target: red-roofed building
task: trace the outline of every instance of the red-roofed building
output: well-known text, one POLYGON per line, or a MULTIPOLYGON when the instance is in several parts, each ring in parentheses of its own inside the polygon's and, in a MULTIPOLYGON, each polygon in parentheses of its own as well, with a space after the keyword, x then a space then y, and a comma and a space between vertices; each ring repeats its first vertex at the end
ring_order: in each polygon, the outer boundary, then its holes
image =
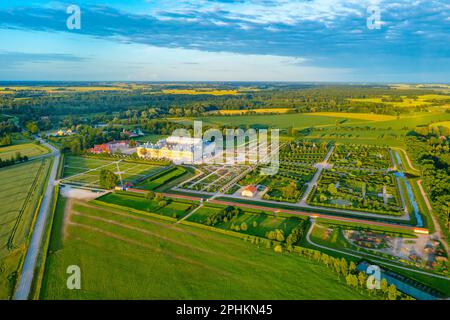
POLYGON ((89 149, 88 150, 89 153, 98 154, 106 153, 110 153, 110 149, 108 144, 101 144, 99 145, 94 145, 94 147, 89 149))
POLYGON ((247 186, 242 190, 241 195, 245 197, 254 197, 256 195, 257 191, 257 187, 253 185, 248 185, 250 186, 247 186))

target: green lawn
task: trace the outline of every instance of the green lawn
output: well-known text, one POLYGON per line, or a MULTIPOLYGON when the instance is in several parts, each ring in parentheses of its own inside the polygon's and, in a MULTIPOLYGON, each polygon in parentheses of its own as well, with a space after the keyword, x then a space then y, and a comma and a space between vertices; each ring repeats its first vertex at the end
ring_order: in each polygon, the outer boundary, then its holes
MULTIPOLYGON (((273 250, 259 247, 236 238, 186 225, 173 225, 161 220, 116 209, 104 208, 84 203, 78 203, 74 205, 62 248, 55 247, 52 240, 46 267, 41 294, 41 299, 364 299, 368 297, 350 289, 324 266, 294 254, 276 254, 273 250), (78 265, 81 270, 81 290, 67 290, 66 285, 67 277, 66 270, 69 265, 78 265)), ((60 230, 53 230, 53 237, 60 237, 60 230)), ((64 213, 59 210, 56 215, 64 213)))

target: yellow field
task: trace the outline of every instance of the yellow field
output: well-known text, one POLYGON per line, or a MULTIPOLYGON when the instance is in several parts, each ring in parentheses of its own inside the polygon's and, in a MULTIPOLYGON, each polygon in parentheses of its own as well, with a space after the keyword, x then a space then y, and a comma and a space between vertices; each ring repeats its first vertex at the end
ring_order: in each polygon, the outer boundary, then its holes
POLYGON ((219 110, 210 112, 211 114, 226 115, 238 115, 252 113, 260 114, 273 113, 281 114, 290 112, 294 109, 288 108, 261 108, 263 109, 242 110, 219 110))
MULTIPOLYGON (((383 102, 382 99, 383 97, 377 98, 352 99, 349 101, 362 102, 370 102, 383 104, 390 105, 396 107, 405 107, 428 106, 432 106, 432 100, 445 100, 450 99, 450 95, 426 94, 428 95, 421 95, 416 99, 409 98, 406 96, 402 96, 403 102, 383 102)), ((389 98, 385 95, 384 98, 389 98)))
POLYGON ((442 121, 444 122, 439 122, 431 124, 431 127, 444 127, 450 129, 450 121, 442 121))
POLYGON ((163 92, 161 93, 168 94, 174 94, 195 95, 200 95, 205 94, 218 96, 223 95, 237 95, 239 91, 235 90, 204 90, 198 91, 200 90, 182 89, 165 89, 161 91, 163 92))
POLYGON ((48 153, 50 151, 44 147, 43 146, 32 143, 23 143, 25 144, 21 144, 3 147, 0 148, 0 159, 5 160, 10 159, 15 156, 18 151, 23 156, 33 157, 48 153))
POLYGON ((396 118, 395 116, 387 115, 374 114, 362 113, 352 113, 330 112, 317 112, 315 113, 308 113, 308 115, 322 116, 335 117, 352 119, 356 119, 374 121, 386 121, 395 120, 396 118))

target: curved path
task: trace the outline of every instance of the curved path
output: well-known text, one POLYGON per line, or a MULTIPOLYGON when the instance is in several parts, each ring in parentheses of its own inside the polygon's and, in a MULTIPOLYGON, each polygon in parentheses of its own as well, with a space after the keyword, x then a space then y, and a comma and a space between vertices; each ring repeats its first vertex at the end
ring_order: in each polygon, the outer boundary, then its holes
POLYGON ((426 275, 432 277, 445 280, 450 282, 450 278, 443 276, 415 269, 402 266, 392 263, 383 261, 383 259, 375 255, 366 253, 365 252, 364 256, 359 254, 347 252, 347 251, 340 250, 317 244, 310 239, 311 234, 315 225, 315 221, 311 218, 311 226, 306 236, 306 241, 313 246, 316 247, 327 250, 354 257, 360 259, 366 256, 375 257, 370 259, 374 262, 385 265, 415 273, 426 275))
POLYGON ((26 255, 25 259, 19 279, 19 282, 14 295, 14 300, 27 300, 30 293, 32 283, 42 238, 45 228, 50 206, 52 202, 53 189, 56 179, 60 158, 60 154, 57 149, 42 140, 38 139, 41 143, 51 150, 51 154, 54 158, 46 189, 38 214, 26 255))

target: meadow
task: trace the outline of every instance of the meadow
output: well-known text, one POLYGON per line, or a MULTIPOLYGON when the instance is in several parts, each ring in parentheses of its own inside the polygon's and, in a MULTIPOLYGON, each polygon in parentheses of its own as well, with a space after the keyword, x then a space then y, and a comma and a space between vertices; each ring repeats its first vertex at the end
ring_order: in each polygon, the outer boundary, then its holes
POLYGON ((30 233, 30 229, 33 223, 37 208, 41 198, 47 174, 51 161, 50 159, 41 159, 0 169, 0 181, 2 181, 0 188, 0 299, 6 299, 10 298, 17 279, 17 273, 20 267, 21 259, 25 252, 30 233))
POLYGON ((33 143, 25 143, 21 144, 17 144, 0 148, 0 159, 5 160, 12 159, 10 158, 15 157, 18 152, 20 152, 21 156, 26 156, 29 158, 42 155, 47 153, 50 151, 43 146, 33 143))
MULTIPOLYGON (((239 239, 215 232, 181 224, 177 225, 141 214, 131 213, 123 210, 107 208, 87 203, 77 202, 70 209, 70 215, 64 228, 57 224, 52 233, 48 258, 40 296, 41 299, 313 299, 365 299, 369 297, 351 289, 325 266, 295 254, 277 254, 273 250, 259 247, 239 239), (69 265, 78 265, 82 271, 81 290, 68 290, 66 286, 67 277, 66 270, 69 265)), ((57 216, 61 220, 62 210, 58 210, 57 216)))
MULTIPOLYGON (((283 129, 293 128, 300 129, 307 128, 313 126, 336 126, 337 123, 369 122, 371 120, 352 119, 346 118, 344 114, 338 117, 334 116, 324 116, 307 113, 302 114, 297 113, 293 114, 284 114, 270 115, 264 114, 246 115, 224 116, 216 116, 200 117, 196 119, 204 122, 204 125, 231 126, 267 127, 283 129)), ((172 121, 191 124, 193 120, 185 119, 187 120, 172 120, 172 121)))

